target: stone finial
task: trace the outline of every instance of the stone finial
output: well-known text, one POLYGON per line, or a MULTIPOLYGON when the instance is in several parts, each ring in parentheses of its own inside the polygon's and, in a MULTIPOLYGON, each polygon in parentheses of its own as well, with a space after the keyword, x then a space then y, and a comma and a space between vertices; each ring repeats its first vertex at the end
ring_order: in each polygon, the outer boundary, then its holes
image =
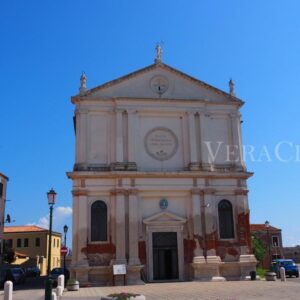
POLYGON ((229 92, 231 96, 235 96, 235 85, 232 79, 230 79, 229 84, 229 92))
POLYGON ((155 50, 156 48, 156 54, 155 63, 159 63, 162 62, 162 53, 163 51, 161 46, 159 43, 157 44, 155 50))
POLYGON ((81 94, 85 92, 86 92, 87 88, 86 89, 87 78, 85 72, 82 72, 82 74, 80 78, 80 90, 79 88, 80 94, 81 94))

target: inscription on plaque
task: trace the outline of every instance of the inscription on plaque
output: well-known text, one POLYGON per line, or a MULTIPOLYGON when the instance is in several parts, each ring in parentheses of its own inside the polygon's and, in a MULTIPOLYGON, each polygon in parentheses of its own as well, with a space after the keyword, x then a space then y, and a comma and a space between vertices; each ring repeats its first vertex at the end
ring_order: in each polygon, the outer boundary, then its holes
POLYGON ((162 161, 170 159, 176 152, 178 147, 178 141, 176 136, 170 129, 162 127, 157 127, 148 132, 144 140, 146 152, 154 159, 162 161))

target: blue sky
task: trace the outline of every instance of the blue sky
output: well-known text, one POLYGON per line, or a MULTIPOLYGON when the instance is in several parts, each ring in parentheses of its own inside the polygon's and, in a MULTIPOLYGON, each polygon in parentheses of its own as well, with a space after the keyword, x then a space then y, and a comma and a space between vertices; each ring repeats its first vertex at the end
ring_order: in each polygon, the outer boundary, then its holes
POLYGON ((262 161, 247 160, 248 169, 256 173, 249 181, 249 198, 252 223, 261 223, 268 219, 273 226, 282 228, 285 245, 300 244, 299 191, 299 172, 300 162, 296 161, 296 145, 300 145, 299 130, 300 86, 299 82, 300 58, 300 37, 299 1, 236 1, 120 1, 40 1, 36 0, 18 1, 2 1, 0 13, 0 85, 1 89, 0 104, 1 135, 0 144, 0 170, 9 177, 7 210, 18 225, 31 223, 44 224, 48 211, 46 193, 52 186, 58 192, 55 230, 61 231, 64 224, 71 225, 70 207, 71 203, 71 183, 64 174, 72 169, 74 160, 74 136, 72 120, 73 110, 70 97, 78 92, 80 74, 84 70, 88 77, 88 87, 92 87, 153 63, 156 42, 163 41, 163 62, 221 89, 228 91, 228 79, 232 77, 236 85, 237 96, 245 100, 246 104, 243 108, 243 140, 245 144, 255 146, 255 159, 260 157, 262 161), (281 155, 285 157, 291 156, 293 161, 281 162, 274 155, 275 146, 283 140, 293 144, 281 146, 281 155), (267 148, 273 161, 269 162, 266 156, 259 154, 267 148))

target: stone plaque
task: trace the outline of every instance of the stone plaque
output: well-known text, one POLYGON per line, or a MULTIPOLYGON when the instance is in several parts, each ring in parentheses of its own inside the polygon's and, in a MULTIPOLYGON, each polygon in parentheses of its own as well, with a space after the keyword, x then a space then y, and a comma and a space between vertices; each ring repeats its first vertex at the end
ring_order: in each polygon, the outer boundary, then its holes
POLYGON ((170 159, 176 152, 178 147, 178 140, 176 136, 170 129, 162 127, 158 127, 153 129, 147 133, 144 141, 146 152, 154 159, 162 161, 170 159))

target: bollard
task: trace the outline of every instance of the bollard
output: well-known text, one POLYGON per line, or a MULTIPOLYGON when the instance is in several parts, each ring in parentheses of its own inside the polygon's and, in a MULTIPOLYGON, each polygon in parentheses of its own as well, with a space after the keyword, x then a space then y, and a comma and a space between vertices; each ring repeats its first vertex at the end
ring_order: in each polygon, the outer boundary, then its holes
POLYGON ((12 300, 13 287, 13 283, 10 281, 6 281, 4 285, 4 300, 12 300))
POLYGON ((50 299, 54 300, 57 300, 57 296, 55 292, 52 292, 52 298, 50 299))
POLYGON ((285 268, 284 267, 280 267, 280 275, 281 281, 286 281, 285 268))
POLYGON ((63 275, 59 275, 58 278, 58 286, 62 287, 63 291, 65 287, 65 276, 63 275))
POLYGON ((60 297, 63 295, 63 291, 64 291, 63 287, 58 285, 56 289, 56 294, 59 298, 60 297))

